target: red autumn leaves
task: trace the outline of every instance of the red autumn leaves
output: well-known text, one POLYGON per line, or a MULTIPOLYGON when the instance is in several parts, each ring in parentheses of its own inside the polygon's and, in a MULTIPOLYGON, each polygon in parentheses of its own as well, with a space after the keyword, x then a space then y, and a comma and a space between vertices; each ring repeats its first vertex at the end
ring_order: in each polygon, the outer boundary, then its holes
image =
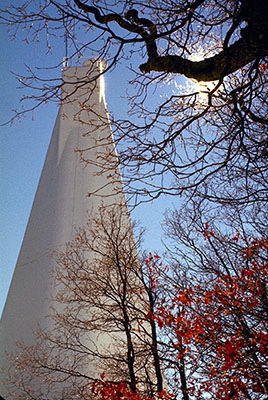
MULTIPOLYGON (((155 320, 162 335, 167 335, 168 341, 167 345, 171 347, 174 364, 182 360, 185 366, 187 381, 187 393, 184 398, 195 399, 209 398, 227 400, 260 399, 267 395, 268 389, 268 330, 268 303, 267 286, 268 266, 267 262, 268 240, 261 238, 250 239, 246 244, 241 243, 237 256, 235 272, 216 270, 203 280, 184 287, 171 287, 167 296, 159 296, 154 309, 148 312, 146 320, 155 320)), ((93 385, 93 391, 103 400, 148 400, 139 393, 132 393, 126 382, 112 383, 106 382, 103 375, 101 380, 93 385)), ((156 293, 159 289, 163 269, 168 275, 168 269, 162 265, 158 256, 150 256, 146 261, 150 290, 156 293)), ((206 224, 203 233, 205 240, 213 240, 214 234, 206 224)), ((175 396, 163 391, 159 396, 153 398, 171 399, 175 396)), ((237 245, 240 240, 238 231, 232 239, 237 245)))

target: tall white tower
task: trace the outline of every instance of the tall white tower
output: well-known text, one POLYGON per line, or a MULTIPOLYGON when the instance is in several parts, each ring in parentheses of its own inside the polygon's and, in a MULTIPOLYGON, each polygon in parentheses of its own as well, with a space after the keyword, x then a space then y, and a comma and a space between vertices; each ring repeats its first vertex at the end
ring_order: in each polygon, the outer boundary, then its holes
POLYGON ((45 318, 49 313, 49 299, 51 295, 50 276, 51 266, 54 262, 51 257, 51 253, 56 249, 60 249, 71 239, 75 229, 84 224, 86 213, 97 213, 100 205, 108 206, 112 204, 125 202, 120 176, 117 170, 110 172, 104 172, 100 161, 106 155, 108 164, 110 157, 116 157, 112 135, 106 112, 101 78, 96 81, 93 77, 99 74, 98 70, 90 60, 81 67, 75 68, 66 68, 63 72, 63 80, 64 84, 62 93, 63 105, 59 111, 41 177, 32 208, 28 224, 0 324, 0 366, 4 371, 0 379, 0 394, 5 398, 9 398, 5 386, 5 372, 9 366, 4 352, 11 353, 16 352, 16 342, 21 339, 29 346, 35 341, 33 333, 39 324, 49 328, 50 318, 45 318), (79 153, 74 149, 87 149, 88 158, 92 161, 90 165, 81 164, 79 153), (68 95, 68 102, 64 103, 65 96, 68 95), (97 192, 97 196, 88 194, 97 192))

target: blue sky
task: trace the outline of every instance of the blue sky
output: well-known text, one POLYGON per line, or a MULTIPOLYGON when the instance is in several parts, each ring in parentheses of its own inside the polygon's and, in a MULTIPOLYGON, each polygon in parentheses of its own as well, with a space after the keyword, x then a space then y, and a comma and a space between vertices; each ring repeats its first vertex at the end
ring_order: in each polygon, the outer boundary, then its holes
MULTIPOLYGON (((3 306, 25 230, 32 203, 49 141, 57 110, 54 105, 49 105, 41 109, 33 115, 29 115, 18 122, 0 127, 0 218, 1 222, 0 237, 0 313, 3 306)), ((17 89, 18 83, 10 71, 21 72, 23 68, 23 61, 41 61, 41 55, 38 48, 31 48, 19 42, 10 42, 4 27, 0 25, 0 32, 2 45, 2 56, 0 62, 1 84, 1 96, 0 119, 1 124, 13 116, 12 109, 19 107, 19 99, 22 94, 21 90, 17 89)))
MULTIPOLYGON (((0 127, 0 218, 1 222, 0 237, 0 314, 1 314, 18 255, 40 175, 58 109, 54 102, 41 107, 33 113, 28 114, 19 121, 0 127)), ((53 59, 53 55, 49 58, 45 53, 45 48, 42 43, 35 45, 27 45, 21 41, 19 36, 17 41, 10 41, 5 28, 0 24, 0 31, 2 46, 2 56, 0 60, 1 90, 0 125, 13 116, 12 110, 20 107, 19 100, 24 93, 18 89, 18 83, 12 72, 22 73, 24 69, 24 64, 44 66, 53 59)), ((173 199, 159 199, 157 203, 140 206, 133 214, 134 218, 140 220, 142 225, 146 227, 147 231, 145 247, 152 251, 161 249, 161 227, 162 215, 167 205, 172 206, 173 199)), ((124 109, 124 102, 122 98, 127 84, 129 71, 123 65, 108 76, 105 81, 108 110, 113 112, 124 109)), ((58 42, 53 54, 64 57, 64 43, 58 42)))

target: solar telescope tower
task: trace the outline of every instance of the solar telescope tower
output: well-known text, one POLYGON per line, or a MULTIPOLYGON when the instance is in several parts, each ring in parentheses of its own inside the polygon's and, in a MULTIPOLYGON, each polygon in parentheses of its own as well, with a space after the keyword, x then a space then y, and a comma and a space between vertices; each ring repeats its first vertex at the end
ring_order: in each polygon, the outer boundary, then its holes
POLYGON ((0 395, 7 400, 11 398, 5 385, 5 375, 9 368, 9 361, 4 354, 16 352, 16 342, 22 340, 28 345, 34 343, 34 331, 38 325, 44 326, 49 329, 50 319, 46 317, 49 313, 49 299, 53 290, 50 281, 50 269, 55 262, 50 256, 55 249, 63 249, 66 243, 71 240, 75 230, 85 223, 85 217, 87 213, 93 215, 98 212, 100 206, 108 207, 113 204, 126 203, 123 191, 119 170, 104 172, 100 163, 106 153, 108 162, 109 157, 116 157, 115 148, 106 110, 101 75, 97 80, 92 78, 100 74, 101 62, 86 61, 82 67, 67 67, 63 69, 63 84, 62 96, 63 104, 59 111, 55 124, 46 158, 29 219, 21 249, 16 266, 0 324, 0 365, 2 373, 0 380, 0 395), (87 156, 92 162, 88 165, 82 163, 77 149, 87 149, 87 156), (68 101, 64 102, 67 94, 68 101))

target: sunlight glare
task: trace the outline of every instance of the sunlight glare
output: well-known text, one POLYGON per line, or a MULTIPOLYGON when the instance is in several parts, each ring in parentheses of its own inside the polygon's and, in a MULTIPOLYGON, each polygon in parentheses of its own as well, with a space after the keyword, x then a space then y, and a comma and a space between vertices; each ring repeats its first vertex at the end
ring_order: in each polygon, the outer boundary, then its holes
MULTIPOLYGON (((187 78, 194 91, 199 93, 199 99, 201 103, 203 103, 207 101, 209 92, 210 92, 215 88, 218 83, 218 81, 198 81, 194 79, 187 78)), ((205 57, 204 52, 201 47, 199 50, 193 53, 190 58, 191 61, 200 61, 204 59, 205 57)))
MULTIPOLYGON (((102 74, 99 79, 100 84, 99 91, 99 102, 103 101, 105 105, 105 82, 104 77, 102 74)), ((100 61, 100 72, 102 73, 105 68, 105 63, 104 65, 103 61, 100 61)))

